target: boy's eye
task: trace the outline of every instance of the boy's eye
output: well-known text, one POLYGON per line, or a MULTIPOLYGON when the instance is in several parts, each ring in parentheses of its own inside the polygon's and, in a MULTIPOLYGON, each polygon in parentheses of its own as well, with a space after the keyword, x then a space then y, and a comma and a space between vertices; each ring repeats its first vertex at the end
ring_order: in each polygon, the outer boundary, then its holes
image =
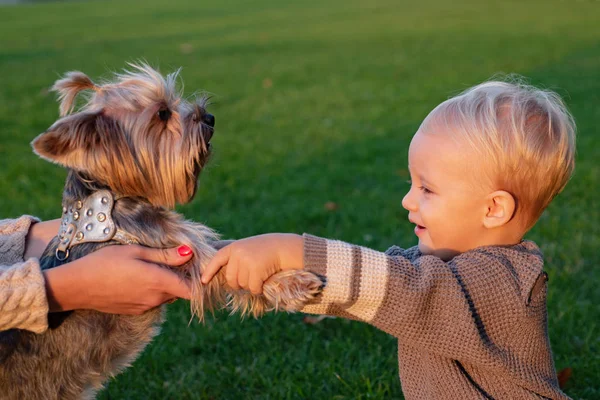
POLYGON ((427 188, 422 186, 418 188, 425 194, 432 194, 433 192, 427 188))

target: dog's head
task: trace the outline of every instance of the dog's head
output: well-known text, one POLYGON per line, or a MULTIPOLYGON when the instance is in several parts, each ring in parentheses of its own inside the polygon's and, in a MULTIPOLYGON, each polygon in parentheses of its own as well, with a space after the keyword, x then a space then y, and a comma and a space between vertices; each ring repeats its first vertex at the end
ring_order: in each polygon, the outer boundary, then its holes
POLYGON ((178 71, 165 77, 146 64, 130 64, 132 69, 116 75, 114 81, 96 85, 82 72, 69 72, 51 88, 59 94, 61 118, 32 142, 33 150, 43 158, 82 173, 88 178, 108 187, 118 195, 145 198, 154 205, 172 208, 176 203, 186 203, 192 199, 196 191, 198 175, 208 159, 215 120, 205 109, 207 98, 203 97, 191 102, 185 101, 176 87, 178 71), (73 112, 76 98, 81 92, 88 93, 87 103, 77 111, 73 112))

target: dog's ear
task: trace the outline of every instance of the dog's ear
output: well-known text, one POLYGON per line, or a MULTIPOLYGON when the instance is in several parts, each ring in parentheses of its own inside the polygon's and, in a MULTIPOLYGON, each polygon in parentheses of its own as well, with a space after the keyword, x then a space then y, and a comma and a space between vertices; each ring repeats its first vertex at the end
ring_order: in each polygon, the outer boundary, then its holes
POLYGON ((95 85, 89 77, 83 73, 78 71, 72 71, 65 74, 63 78, 55 82, 51 90, 59 93, 60 111, 61 118, 69 114, 73 111, 75 104, 75 99, 80 92, 84 90, 99 90, 99 87, 95 85))
POLYGON ((110 165, 114 160, 108 158, 119 156, 120 151, 114 151, 120 146, 127 146, 122 129, 117 122, 101 113, 85 113, 84 112, 61 118, 45 132, 36 137, 31 143, 35 153, 47 160, 80 171, 100 170, 108 164, 110 165))

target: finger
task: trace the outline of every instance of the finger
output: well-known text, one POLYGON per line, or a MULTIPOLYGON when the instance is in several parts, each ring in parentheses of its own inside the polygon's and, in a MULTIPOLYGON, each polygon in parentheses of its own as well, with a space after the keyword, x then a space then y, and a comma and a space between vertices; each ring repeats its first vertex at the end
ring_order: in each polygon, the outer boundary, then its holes
POLYGON ((230 249, 226 247, 217 252, 207 265, 202 275, 202 279, 201 280, 203 284, 209 283, 212 279, 219 271, 222 267, 228 263, 230 254, 230 249))
POLYGON ((238 268, 237 279, 238 284, 240 288, 244 289, 248 289, 249 275, 247 268, 238 268))
POLYGON ((227 284, 234 290, 239 290, 240 288, 239 284, 238 283, 238 266, 237 262, 234 261, 236 260, 230 260, 232 261, 227 264, 225 272, 227 284))
POLYGON ((188 245, 183 245, 176 248, 158 249, 135 245, 131 245, 138 247, 133 249, 137 254, 137 258, 148 262, 152 262, 172 266, 178 266, 183 264, 190 260, 193 255, 192 249, 188 245))
POLYGON ((252 294, 257 295, 261 294, 264 282, 262 278, 257 275, 255 275, 250 278, 249 283, 249 290, 250 290, 252 294))
POLYGON ((165 299, 165 301, 170 299, 177 298, 183 298, 189 300, 191 299, 191 287, 190 282, 186 280, 181 278, 173 272, 162 269, 165 273, 165 277, 163 279, 164 286, 163 287, 164 292, 169 295, 165 299))

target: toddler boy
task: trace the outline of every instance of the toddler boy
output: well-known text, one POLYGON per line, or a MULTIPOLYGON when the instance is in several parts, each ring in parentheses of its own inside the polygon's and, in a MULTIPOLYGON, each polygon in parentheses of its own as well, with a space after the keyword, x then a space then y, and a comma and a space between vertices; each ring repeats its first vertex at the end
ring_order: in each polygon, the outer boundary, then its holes
POLYGON ((227 283, 235 289, 247 289, 256 294, 261 293, 263 282, 276 272, 293 269, 304 269, 324 277, 327 283, 317 302, 306 305, 302 312, 339 316, 366 322, 398 338, 399 372, 406 399, 567 399, 558 386, 547 330, 546 283, 542 254, 536 244, 522 239, 555 196, 564 188, 574 169, 575 123, 557 94, 518 83, 486 82, 442 103, 428 115, 411 141, 409 152, 410 189, 402 201, 419 241, 417 246, 407 249, 392 247, 384 253, 335 240, 329 240, 309 235, 269 234, 239 240, 220 250, 208 266, 202 280, 207 283, 221 267, 226 267, 227 283))

